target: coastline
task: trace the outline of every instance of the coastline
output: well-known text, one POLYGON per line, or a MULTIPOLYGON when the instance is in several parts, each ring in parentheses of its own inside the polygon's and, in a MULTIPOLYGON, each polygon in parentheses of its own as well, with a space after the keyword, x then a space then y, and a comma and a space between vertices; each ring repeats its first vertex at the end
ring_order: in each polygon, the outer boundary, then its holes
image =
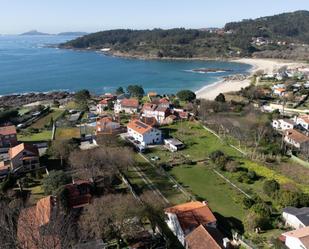
POLYGON ((221 79, 213 83, 214 84, 207 85, 196 91, 197 98, 205 99, 209 100, 213 100, 221 93, 234 92, 239 91, 243 88, 248 87, 251 83, 251 78, 256 71, 262 70, 266 73, 271 73, 276 70, 277 70, 281 67, 286 66, 290 68, 295 68, 303 66, 308 64, 300 62, 294 62, 286 60, 272 59, 268 59, 242 58, 240 59, 228 60, 232 62, 248 64, 252 66, 250 70, 248 71, 249 75, 244 80, 236 79, 221 79))

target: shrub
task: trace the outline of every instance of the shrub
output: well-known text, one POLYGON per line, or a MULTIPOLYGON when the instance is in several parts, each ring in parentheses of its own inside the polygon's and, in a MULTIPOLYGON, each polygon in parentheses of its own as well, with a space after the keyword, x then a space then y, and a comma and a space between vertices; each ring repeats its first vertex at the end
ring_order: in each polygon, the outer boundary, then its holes
POLYGON ((228 158, 222 151, 218 150, 216 151, 215 151, 210 154, 210 158, 213 163, 219 168, 222 170, 225 170, 225 166, 228 161, 228 158))
POLYGON ((262 229, 267 229, 269 226, 269 221, 267 218, 255 213, 256 212, 250 211, 245 218, 244 221, 245 230, 249 232, 259 228, 262 229))
POLYGON ((244 198, 243 199, 243 205, 245 209, 250 209, 255 203, 256 202, 252 199, 246 197, 244 198))
POLYGON ((196 96, 195 93, 189 90, 182 90, 180 91, 176 94, 178 98, 182 101, 190 101, 190 102, 194 100, 195 98, 196 100, 196 96))
POLYGON ((55 194, 60 187, 70 182, 70 178, 62 171, 50 171, 49 175, 44 178, 43 181, 43 188, 46 195, 55 194))
POLYGON ((272 213, 272 210, 271 206, 270 206, 264 202, 259 202, 255 204, 251 207, 251 211, 252 210, 256 213, 267 218, 271 218, 270 217, 272 213))
POLYGON ((270 196, 274 194, 274 193, 280 189, 280 184, 275 180, 266 180, 263 185, 263 192, 268 195, 270 196))
POLYGON ((225 170, 229 172, 237 172, 239 170, 239 166, 238 162, 234 161, 228 161, 225 166, 225 170))
POLYGON ((237 180, 242 183, 251 184, 254 182, 249 178, 247 173, 243 172, 241 172, 238 177, 237 180))
POLYGON ((250 180, 255 181, 259 178, 258 177, 255 171, 249 170, 251 171, 248 171, 247 175, 250 180))
POLYGON ((5 181, 1 183, 0 188, 2 192, 5 192, 9 190, 9 189, 14 187, 16 183, 16 178, 13 176, 15 175, 9 174, 5 180, 5 181))

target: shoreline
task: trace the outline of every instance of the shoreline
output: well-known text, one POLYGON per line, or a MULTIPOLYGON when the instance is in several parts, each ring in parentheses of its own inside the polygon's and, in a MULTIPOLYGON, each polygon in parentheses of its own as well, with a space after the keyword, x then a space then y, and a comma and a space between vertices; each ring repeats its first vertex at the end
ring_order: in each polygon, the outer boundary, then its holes
POLYGON ((271 73, 277 70, 281 67, 286 66, 290 68, 294 68, 303 66, 308 64, 301 62, 293 62, 288 60, 272 59, 248 58, 238 58, 240 59, 229 60, 227 61, 246 64, 252 66, 250 70, 248 71, 249 75, 243 80, 225 79, 221 79, 209 85, 207 85, 196 91, 197 98, 210 100, 214 100, 220 93, 235 92, 239 91, 243 88, 248 87, 251 83, 251 78, 256 71, 262 70, 266 73, 271 73))

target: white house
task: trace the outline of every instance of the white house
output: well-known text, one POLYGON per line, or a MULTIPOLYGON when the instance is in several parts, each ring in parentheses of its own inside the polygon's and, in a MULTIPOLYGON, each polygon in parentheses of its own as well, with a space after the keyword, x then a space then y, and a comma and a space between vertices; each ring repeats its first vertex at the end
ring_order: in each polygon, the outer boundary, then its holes
POLYGON ((299 125, 304 128, 304 129, 309 130, 309 115, 302 115, 297 117, 296 115, 294 118, 294 122, 298 125, 299 125))
POLYGON ((170 114, 170 110, 169 107, 158 105, 150 103, 145 103, 142 110, 142 116, 144 117, 151 118, 155 118, 156 120, 159 124, 163 124, 165 120, 166 117, 170 114))
POLYGON ((105 110, 104 109, 108 107, 113 101, 113 98, 104 98, 106 99, 102 99, 97 105, 96 108, 96 112, 99 114, 103 114, 105 110))
POLYGON ((182 149, 183 147, 184 149, 184 144, 180 141, 179 140, 174 138, 169 138, 171 139, 164 139, 165 148, 166 146, 170 151, 175 152, 182 149))
POLYGON ((289 129, 291 130, 286 130, 285 136, 284 137, 284 141, 288 144, 296 148, 297 149, 301 149, 305 148, 309 146, 309 137, 308 137, 301 133, 293 129, 289 129))
POLYGON ((114 112, 117 113, 124 112, 128 114, 130 114, 137 113, 138 111, 139 106, 139 102, 137 99, 133 99, 133 98, 128 99, 124 98, 126 99, 117 99, 117 100, 114 106, 114 112))
POLYGON ((138 141, 144 146, 152 144, 156 144, 161 143, 162 139, 162 134, 160 130, 144 123, 141 121, 136 119, 131 121, 130 121, 128 125, 127 124, 128 135, 134 138, 134 140, 138 141))
POLYGON ((292 207, 286 207, 288 208, 284 208, 283 211, 282 216, 284 220, 286 225, 295 229, 303 228, 304 227, 309 226, 309 207, 298 208, 292 207))
POLYGON ((285 119, 280 119, 276 120, 273 120, 272 123, 272 127, 276 129, 277 130, 281 130, 286 131, 284 130, 292 129, 294 128, 296 124, 293 120, 285 119))
POLYGON ((181 244, 185 246, 185 240, 187 235, 188 235, 196 229, 201 225, 205 227, 216 228, 216 224, 217 220, 206 203, 196 201, 194 202, 190 202, 178 205, 171 207, 165 209, 166 218, 166 222, 168 226, 178 239, 181 244))
POLYGON ((285 242, 285 245, 290 249, 309 249, 309 227, 305 227, 299 229, 287 232, 282 234, 282 236, 285 242))

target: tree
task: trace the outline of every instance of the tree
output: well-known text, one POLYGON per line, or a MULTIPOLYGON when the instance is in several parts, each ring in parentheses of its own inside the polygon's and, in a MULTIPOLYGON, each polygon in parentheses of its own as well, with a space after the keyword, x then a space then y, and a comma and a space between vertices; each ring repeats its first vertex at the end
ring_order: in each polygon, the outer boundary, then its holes
POLYGON ((220 93, 215 99, 216 103, 217 102, 225 103, 226 101, 224 94, 220 93))
POLYGON ((123 87, 118 87, 115 92, 117 94, 115 95, 120 95, 125 93, 123 87))
POLYGON ((267 229, 269 225, 269 220, 266 218, 252 211, 250 211, 247 215, 244 220, 244 226, 246 231, 248 232, 252 232, 256 230, 257 229, 267 229))
POLYGON ((75 101, 76 102, 78 106, 81 111, 87 111, 88 109, 88 100, 89 100, 91 96, 88 90, 84 89, 85 90, 81 90, 75 93, 74 97, 75 101))
POLYGON ((145 216, 147 216, 151 222, 152 228, 154 232, 156 227, 156 226, 158 222, 158 218, 159 218, 164 221, 164 213, 163 211, 166 206, 166 203, 164 203, 161 197, 160 197, 152 191, 146 191, 141 195, 141 199, 143 203, 143 211, 145 212, 145 216))
POLYGON ((299 207, 299 201, 300 193, 297 191, 283 190, 279 190, 281 191, 277 191, 275 195, 276 197, 277 202, 283 207, 291 206, 295 207, 299 207))
POLYGON ((266 180, 263 185, 263 192, 268 195, 271 196, 277 191, 280 189, 280 184, 275 180, 266 180))
POLYGON ((75 93, 74 97, 77 103, 78 102, 85 101, 89 100, 91 96, 90 95, 89 91, 86 89, 82 89, 84 90, 81 90, 75 93))
POLYGON ((78 144, 76 140, 72 139, 68 140, 57 140, 53 141, 49 149, 49 153, 53 156, 60 159, 61 161, 61 166, 63 166, 63 162, 67 160, 71 152, 78 148, 78 144))
POLYGON ((179 91, 176 95, 181 101, 190 101, 190 102, 196 99, 196 94, 193 92, 189 90, 183 90, 179 91))
POLYGON ((143 229, 140 221, 143 214, 141 205, 135 200, 131 194, 122 195, 120 194, 110 194, 94 200, 92 204, 87 206, 83 211, 79 223, 79 228, 82 237, 101 238, 111 239, 118 238, 132 238, 143 229))
POLYGON ((70 164, 74 170, 76 175, 85 178, 91 178, 95 181, 99 176, 111 179, 115 175, 121 171, 126 169, 135 162, 134 161, 132 150, 127 148, 115 147, 102 147, 91 150, 83 151, 76 151, 72 152, 69 158, 70 164))
POLYGON ((127 88, 127 92, 133 97, 141 98, 143 97, 145 93, 143 87, 138 85, 129 85, 127 88))
POLYGON ((46 195, 55 195, 57 191, 60 187, 69 183, 70 183, 70 179, 71 180, 65 172, 61 171, 56 171, 52 170, 54 171, 50 171, 48 175, 43 179, 43 188, 46 195))
POLYGON ((267 205, 266 203, 262 201, 263 202, 258 202, 254 204, 251 208, 251 210, 252 210, 257 214, 266 218, 270 219, 271 213, 272 215, 272 210, 271 206, 267 205))

